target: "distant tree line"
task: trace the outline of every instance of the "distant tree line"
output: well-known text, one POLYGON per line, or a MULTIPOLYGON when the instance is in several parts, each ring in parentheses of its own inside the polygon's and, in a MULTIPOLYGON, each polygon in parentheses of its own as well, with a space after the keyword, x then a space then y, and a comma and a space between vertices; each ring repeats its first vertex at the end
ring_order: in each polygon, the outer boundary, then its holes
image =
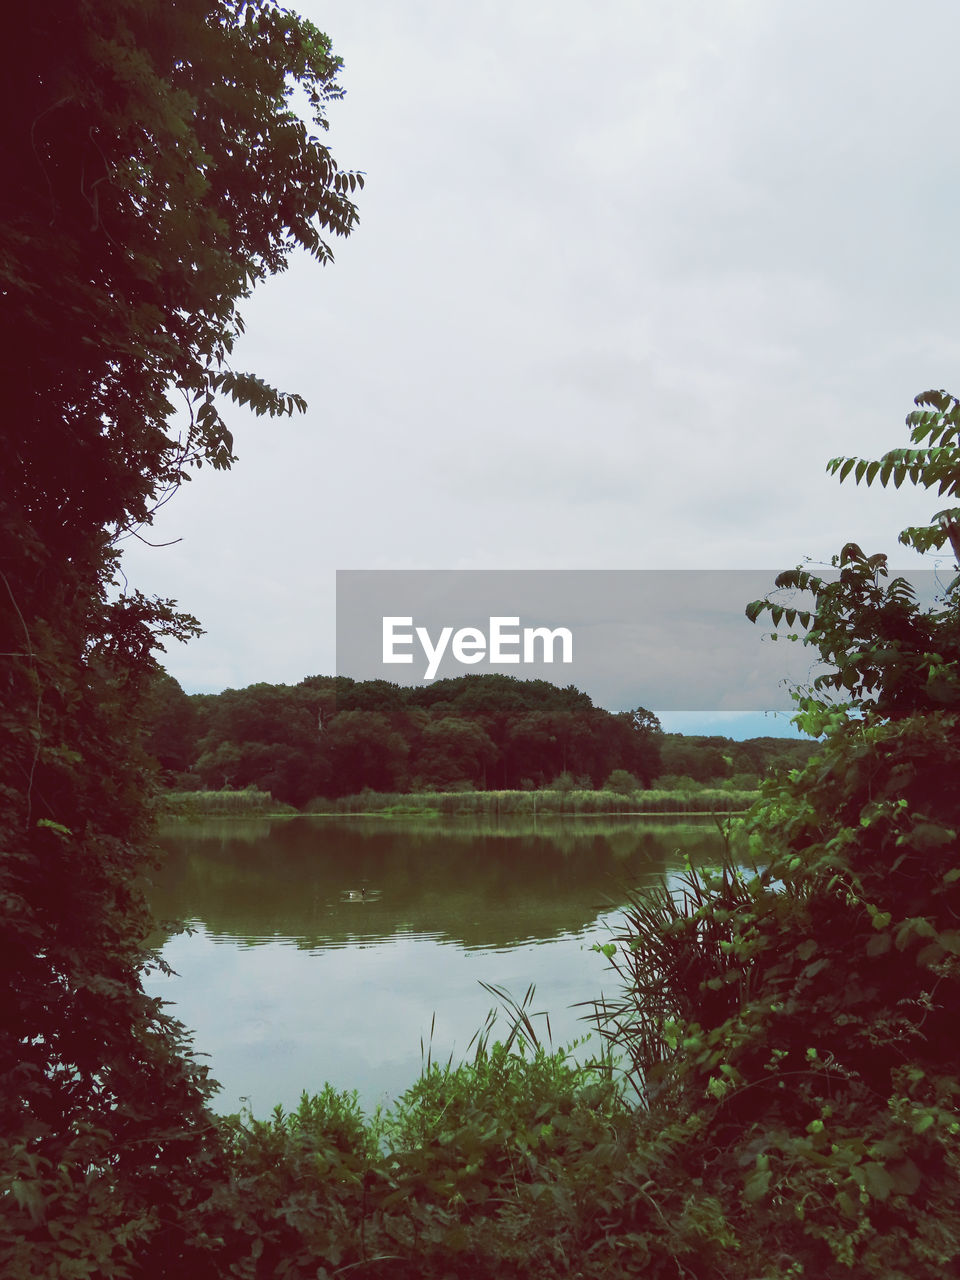
POLYGON ((723 737, 690 737, 664 733, 656 716, 642 707, 616 714, 594 706, 589 696, 571 685, 561 688, 542 680, 525 681, 497 674, 470 675, 410 689, 379 680, 360 682, 344 677, 311 676, 294 686, 259 683, 240 690, 188 696, 171 676, 160 674, 154 687, 146 741, 167 785, 183 789, 259 788, 297 807, 318 796, 336 798, 365 790, 396 792, 426 789, 531 789, 554 784, 600 787, 615 773, 621 788, 626 774, 644 788, 658 779, 704 783, 728 778, 745 787, 776 763, 801 764, 813 744, 769 737, 739 743, 723 737))

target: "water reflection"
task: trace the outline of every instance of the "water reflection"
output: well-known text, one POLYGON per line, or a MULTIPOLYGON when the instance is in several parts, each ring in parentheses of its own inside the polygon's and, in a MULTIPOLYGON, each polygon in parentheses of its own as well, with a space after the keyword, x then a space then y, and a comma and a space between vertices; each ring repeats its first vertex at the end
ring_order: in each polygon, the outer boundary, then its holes
POLYGON ((166 862, 151 894, 158 916, 201 920, 211 936, 257 942, 282 936, 309 948, 353 945, 360 940, 380 940, 399 934, 427 935, 464 948, 495 949, 550 939, 585 928, 624 896, 624 888, 648 881, 687 856, 696 861, 714 856, 718 834, 711 824, 641 825, 636 822, 575 820, 492 826, 472 821, 295 820, 282 822, 187 824, 160 832, 166 862))
POLYGON ((403 1091, 420 1069, 420 1044, 436 1012, 439 1041, 433 1056, 462 1053, 490 1004, 480 980, 521 993, 534 981, 540 1008, 548 1009, 555 1042, 564 1042, 585 1031, 571 1004, 598 996, 610 972, 590 944, 607 936, 627 891, 683 864, 714 859, 720 835, 710 822, 672 824, 620 819, 513 819, 496 825, 472 819, 297 819, 282 822, 225 820, 171 825, 159 833, 164 861, 150 892, 157 917, 188 920, 195 932, 156 938, 179 978, 151 980, 151 990, 176 1004, 175 1013, 196 1032, 197 1049, 211 1054, 213 1075, 224 1085, 221 1109, 233 1110, 245 1096, 261 1115, 277 1101, 292 1106, 303 1088, 316 1089, 328 1078, 340 1088, 357 1087, 368 1104, 403 1091))

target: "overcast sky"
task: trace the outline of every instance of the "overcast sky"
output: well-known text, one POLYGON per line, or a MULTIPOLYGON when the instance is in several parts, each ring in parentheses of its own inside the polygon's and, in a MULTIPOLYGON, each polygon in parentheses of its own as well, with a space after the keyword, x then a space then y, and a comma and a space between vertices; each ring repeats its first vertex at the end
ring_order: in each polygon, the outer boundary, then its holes
POLYGON ((162 511, 150 537, 179 544, 156 550, 128 543, 125 567, 132 586, 176 599, 203 622, 207 635, 166 655, 167 667, 191 693, 334 671, 336 569, 767 569, 829 557, 851 538, 902 566, 920 563, 895 541, 902 526, 928 521, 938 499, 911 491, 858 490, 825 475, 827 458, 855 452, 870 457, 907 442, 903 419, 921 389, 958 386, 958 116, 949 59, 960 44, 960 6, 949 1, 597 0, 317 0, 296 6, 331 37, 348 95, 330 111, 329 145, 341 166, 366 171, 358 228, 327 269, 300 259, 246 304, 247 335, 233 362, 309 399, 307 415, 275 422, 232 413, 239 462, 230 474, 203 472, 162 511))

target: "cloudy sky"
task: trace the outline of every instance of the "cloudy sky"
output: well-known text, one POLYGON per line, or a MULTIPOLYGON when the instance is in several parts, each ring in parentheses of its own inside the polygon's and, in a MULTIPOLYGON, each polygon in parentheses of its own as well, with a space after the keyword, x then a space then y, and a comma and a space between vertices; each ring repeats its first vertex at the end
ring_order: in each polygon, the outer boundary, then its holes
POLYGON ((918 562, 895 542, 902 526, 927 521, 938 500, 912 491, 860 491, 825 476, 825 460, 840 453, 871 456, 907 442, 902 418, 927 386, 958 388, 958 126, 950 56, 960 45, 960 7, 948 0, 806 0, 511 0, 305 0, 296 7, 331 36, 348 96, 331 110, 329 144, 341 166, 366 172, 359 227, 327 269, 300 259, 247 303, 247 335, 234 363, 308 398, 308 414, 291 422, 232 415, 239 461, 231 474, 203 472, 162 511, 150 537, 171 547, 128 546, 125 569, 133 586, 177 599, 206 626, 204 638, 167 654, 167 667, 190 692, 334 671, 336 569, 771 569, 828 558, 851 538, 905 566, 918 562))

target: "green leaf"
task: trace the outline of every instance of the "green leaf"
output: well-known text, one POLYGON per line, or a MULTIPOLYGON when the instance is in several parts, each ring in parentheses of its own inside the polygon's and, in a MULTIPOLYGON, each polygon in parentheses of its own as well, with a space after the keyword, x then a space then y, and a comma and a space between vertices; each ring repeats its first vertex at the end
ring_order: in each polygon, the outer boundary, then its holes
POLYGON ((45 1199, 39 1183, 35 1181, 26 1181, 19 1179, 14 1179, 10 1184, 10 1189, 19 1207, 27 1211, 34 1225, 43 1222, 46 1215, 45 1199))
POLYGON ((909 1158, 888 1166, 888 1171, 893 1181, 893 1190, 895 1194, 908 1196, 912 1195, 919 1189, 922 1179, 920 1171, 916 1164, 909 1158))
POLYGON ((70 837, 74 834, 70 828, 62 824, 52 820, 44 818, 39 818, 36 824, 38 828, 48 829, 63 837, 70 837))
POLYGON ((897 929, 895 939, 895 946, 898 951, 904 951, 916 937, 934 937, 935 931, 930 921, 923 917, 914 917, 902 922, 897 929))
POLYGON ((767 606, 767 602, 763 600, 757 600, 746 605, 745 612, 746 617, 754 624, 762 612, 764 612, 767 606))
POLYGON ((868 941, 866 948, 866 955, 873 957, 879 956, 889 951, 892 945, 892 936, 888 933, 874 934, 868 941))
POLYGON ((919 851, 925 851, 939 848, 957 842, 957 833, 953 829, 931 823, 919 823, 913 830, 901 837, 898 843, 905 843, 912 849, 919 851))
POLYGON ((894 1179, 883 1165, 873 1160, 853 1169, 853 1176, 862 1188, 874 1199, 880 1201, 885 1201, 894 1189, 894 1179))
POLYGON ((754 1203, 764 1198, 768 1193, 772 1176, 770 1169, 756 1169, 745 1179, 744 1194, 746 1199, 749 1203, 754 1203))

